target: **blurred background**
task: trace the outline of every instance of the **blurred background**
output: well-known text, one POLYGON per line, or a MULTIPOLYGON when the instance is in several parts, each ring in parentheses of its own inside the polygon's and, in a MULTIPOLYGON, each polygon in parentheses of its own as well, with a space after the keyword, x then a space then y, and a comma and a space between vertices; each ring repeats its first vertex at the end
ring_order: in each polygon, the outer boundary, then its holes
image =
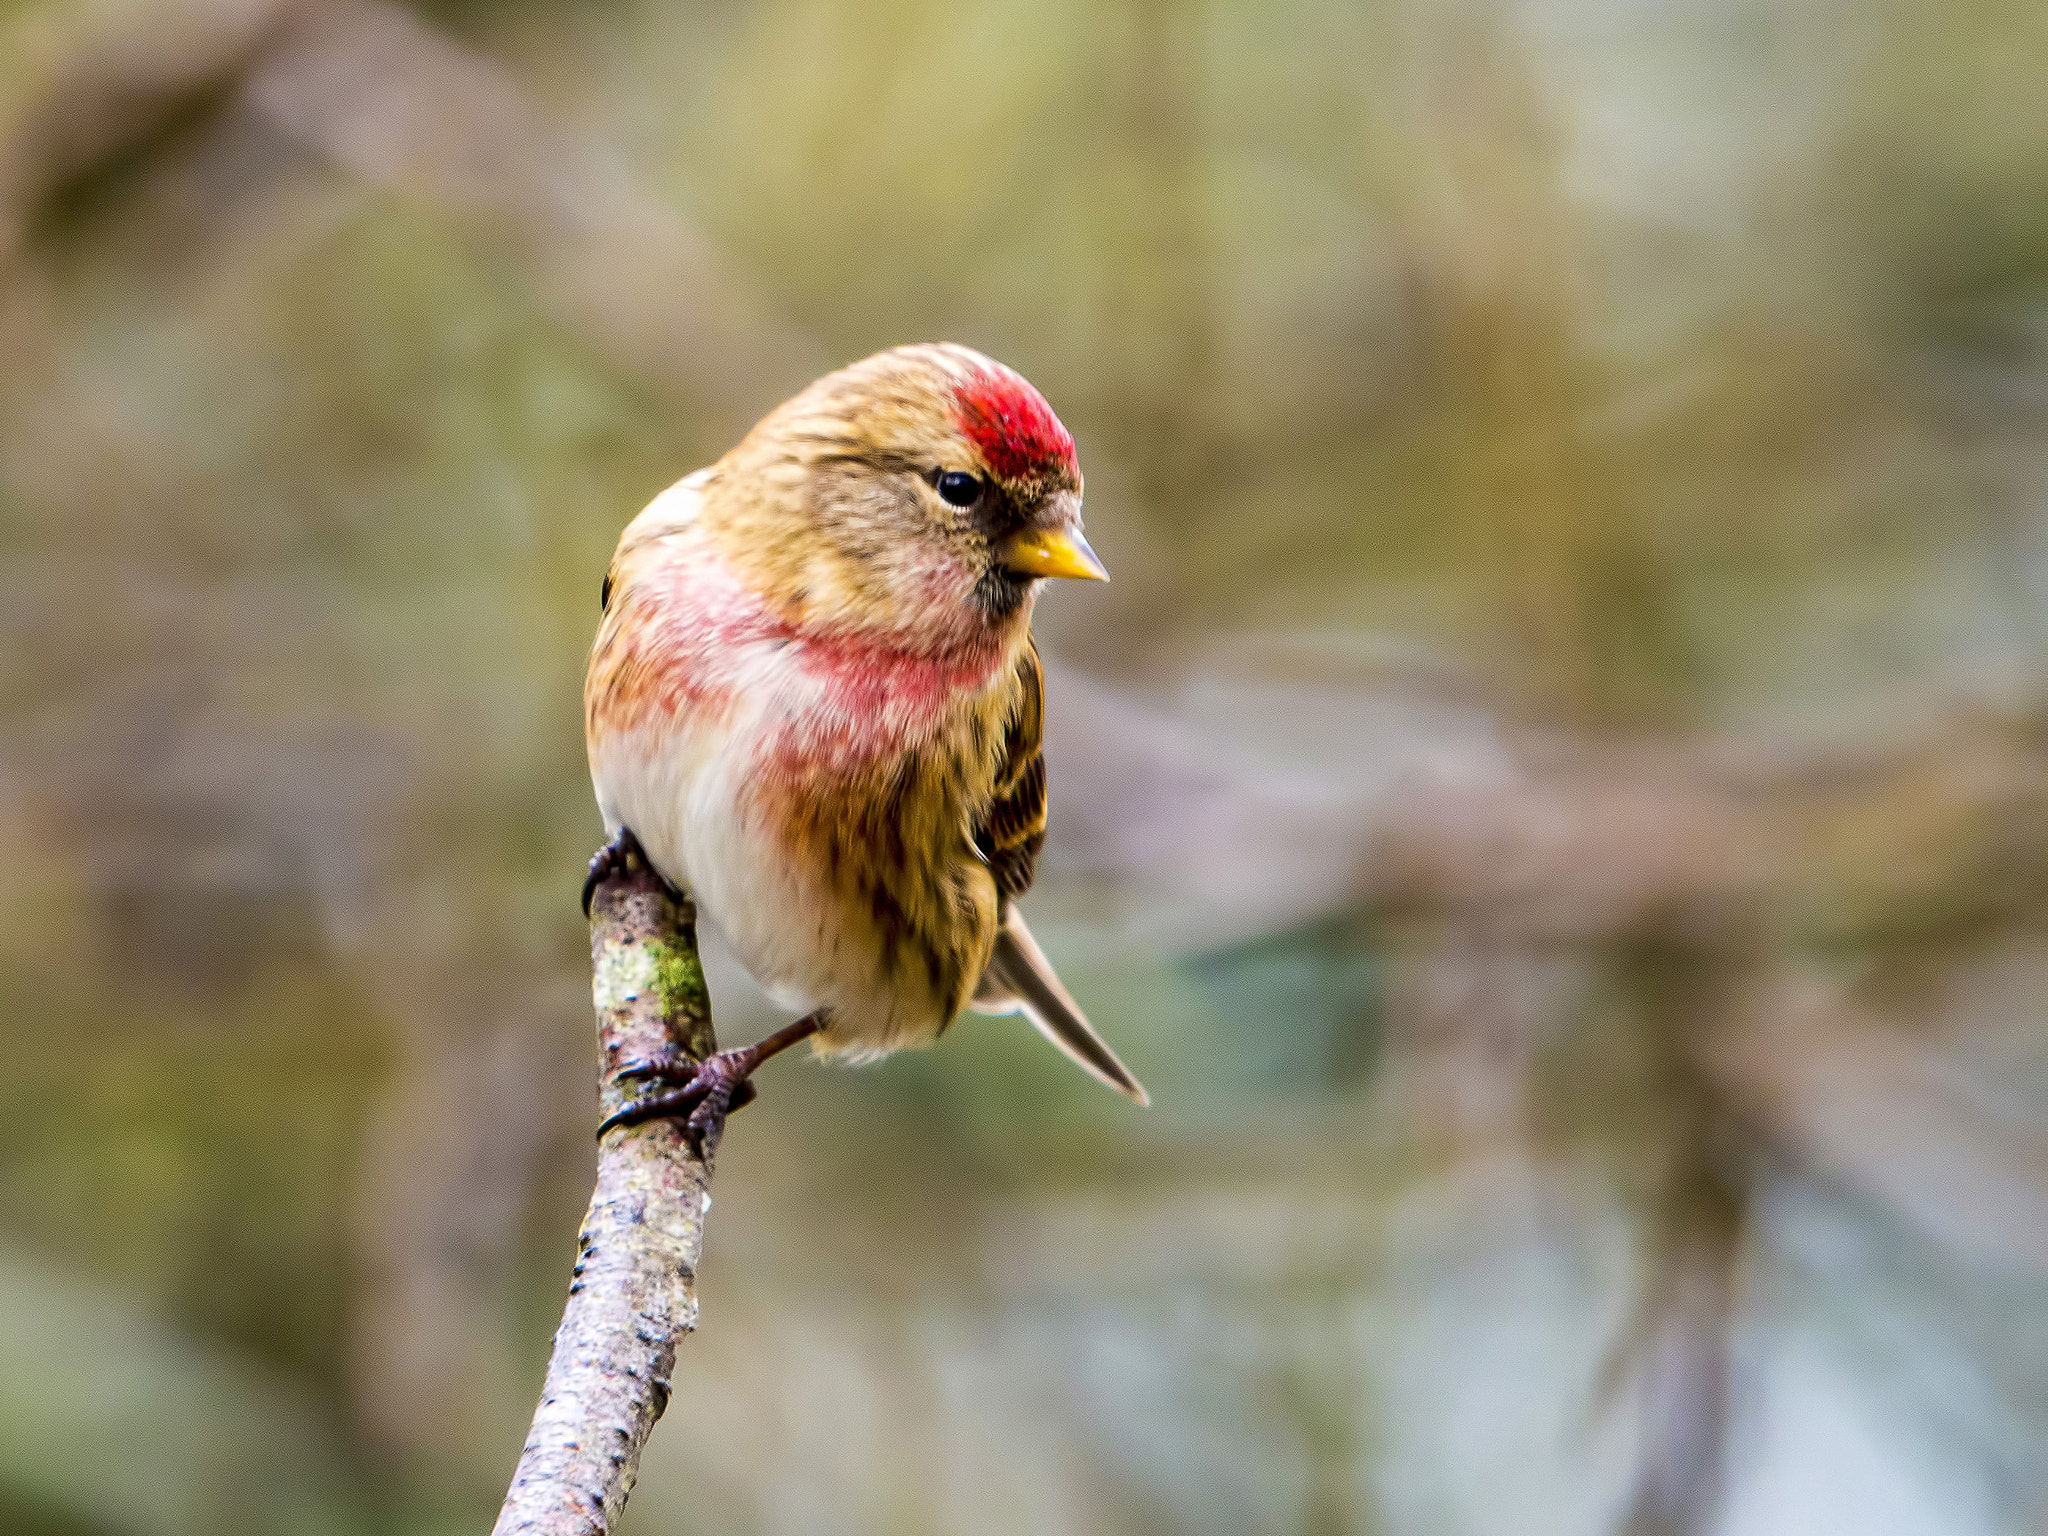
MULTIPOLYGON (((908 339, 958 339, 1011 361, 1041 386, 1077 437, 1110 588, 1047 594, 1053 841, 1027 910, 1068 980, 1156 1098, 1138 1114, 1005 1019, 965 1022, 938 1051, 855 1072, 780 1062, 722 1150, 701 1303, 627 1531, 2043 1536, 2048 1501, 2048 10, 2032 0, 1277 0, 1273 3, 533 0, 7 0, 0 46, 0 1530, 25 1536, 434 1536, 487 1529, 531 1413, 593 1169, 594 1068, 580 874, 601 833, 585 779, 578 690, 610 547, 637 507, 823 368, 908 339)), ((720 1032, 739 1044, 776 1017, 714 954, 720 1032)))

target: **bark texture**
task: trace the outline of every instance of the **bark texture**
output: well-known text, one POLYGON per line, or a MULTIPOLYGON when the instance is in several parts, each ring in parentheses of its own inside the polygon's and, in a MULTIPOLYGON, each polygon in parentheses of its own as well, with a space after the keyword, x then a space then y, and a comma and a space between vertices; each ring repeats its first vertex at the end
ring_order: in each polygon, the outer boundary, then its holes
MULTIPOLYGON (((496 1536, 580 1536, 611 1531, 632 1489, 645 1441, 667 1404, 677 1343, 696 1323, 695 1285, 718 1131, 714 1125, 699 1157, 672 1120, 611 1129, 601 1141, 595 1190, 581 1229, 578 1258, 536 1416, 494 1531, 496 1536)), ((601 1113, 609 1117, 634 1095, 633 1068, 686 1055, 701 1060, 716 1048, 689 903, 675 899, 635 850, 596 888, 591 907, 593 987, 601 1060, 601 1113)))

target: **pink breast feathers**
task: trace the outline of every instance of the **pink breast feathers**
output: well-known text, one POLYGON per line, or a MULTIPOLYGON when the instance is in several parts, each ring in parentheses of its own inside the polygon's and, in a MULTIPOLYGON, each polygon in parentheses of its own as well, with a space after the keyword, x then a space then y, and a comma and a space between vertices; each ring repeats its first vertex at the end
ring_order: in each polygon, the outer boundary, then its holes
POLYGON ((633 729, 650 722, 650 717, 724 709, 739 678, 737 668, 748 647, 763 641, 786 642, 792 637, 789 628, 732 574, 723 561, 697 550, 636 576, 635 584, 655 588, 654 594, 628 587, 615 621, 600 632, 599 649, 587 693, 593 728, 633 729))
POLYGON ((987 687, 1005 656, 1002 638, 991 636, 974 646, 937 654, 910 653, 857 636, 816 636, 804 641, 799 657, 804 670, 827 684, 826 697, 833 708, 872 726, 890 723, 889 716, 911 726, 936 721, 962 692, 987 687))
POLYGON ((957 423, 996 475, 1009 481, 1059 473, 1076 474, 1078 469, 1073 439, 1041 394, 1021 376, 998 365, 995 371, 983 370, 958 387, 955 393, 957 423))
POLYGON ((634 729, 659 716, 720 719, 743 697, 749 697, 774 720, 772 757, 787 770, 847 772, 932 738, 953 716, 963 696, 986 690, 1011 653, 1009 637, 980 628, 960 644, 935 652, 907 652, 885 635, 804 630, 778 615, 713 552, 696 549, 683 558, 673 550, 658 571, 641 575, 659 594, 633 594, 618 626, 605 633, 592 677, 592 724, 595 730, 634 729))

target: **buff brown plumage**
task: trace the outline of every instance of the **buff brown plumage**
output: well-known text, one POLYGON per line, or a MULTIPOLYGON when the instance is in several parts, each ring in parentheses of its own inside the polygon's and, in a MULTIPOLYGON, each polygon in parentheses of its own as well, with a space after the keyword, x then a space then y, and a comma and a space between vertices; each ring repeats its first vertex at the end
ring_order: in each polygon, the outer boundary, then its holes
MULTIPOLYGON (((896 348, 826 376, 770 414, 722 459, 663 492, 625 531, 604 584, 604 612, 585 683, 586 729, 594 786, 609 831, 634 838, 663 877, 687 891, 770 995, 806 1016, 780 1043, 808 1033, 821 1053, 863 1059, 934 1041, 963 1008, 1020 1012, 1092 1074, 1143 1103, 1145 1092, 1095 1033, 1034 944, 1015 903, 1030 886, 1048 812, 1042 740, 1044 676, 1029 627, 1042 578, 1103 576, 1080 531, 1082 482, 1071 438, 1040 394, 1012 370, 962 346, 896 348)), ((721 1071, 671 1094, 677 1104, 732 1089, 763 1055, 731 1052, 721 1071)))

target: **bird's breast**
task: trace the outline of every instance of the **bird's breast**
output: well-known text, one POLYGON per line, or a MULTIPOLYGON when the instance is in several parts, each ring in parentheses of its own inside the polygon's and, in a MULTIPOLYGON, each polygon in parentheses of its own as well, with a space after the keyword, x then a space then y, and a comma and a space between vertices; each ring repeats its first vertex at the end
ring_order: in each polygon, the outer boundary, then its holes
POLYGON ((705 557, 652 573, 626 573, 595 650, 585 701, 593 776, 608 824, 631 826, 665 876, 687 886, 757 979, 792 1006, 830 1005, 840 1020, 827 1044, 850 1050, 886 1050, 932 1037, 964 1002, 986 961, 998 918, 994 884, 967 831, 991 793, 1008 705, 998 681, 1008 676, 1001 653, 915 656, 849 637, 796 633, 705 557))

